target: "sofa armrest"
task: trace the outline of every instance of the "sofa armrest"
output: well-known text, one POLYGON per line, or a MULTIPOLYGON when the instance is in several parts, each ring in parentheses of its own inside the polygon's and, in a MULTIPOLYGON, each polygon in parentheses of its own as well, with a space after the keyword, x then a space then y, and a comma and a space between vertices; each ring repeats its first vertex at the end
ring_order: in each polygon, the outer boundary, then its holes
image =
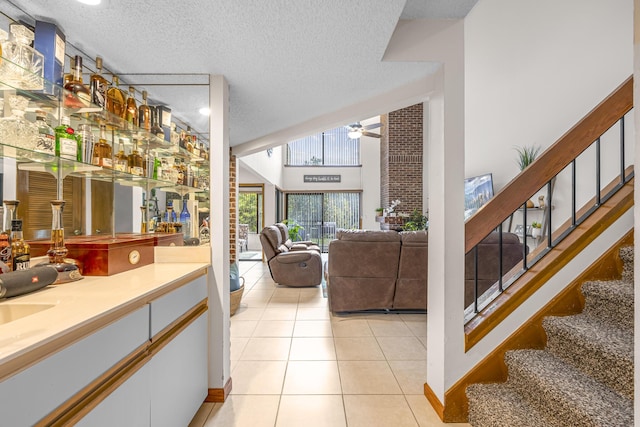
POLYGON ((278 255, 275 259, 278 263, 287 264, 293 264, 303 262, 316 261, 315 258, 317 258, 317 262, 321 262, 321 258, 319 254, 313 251, 305 251, 297 250, 278 255))

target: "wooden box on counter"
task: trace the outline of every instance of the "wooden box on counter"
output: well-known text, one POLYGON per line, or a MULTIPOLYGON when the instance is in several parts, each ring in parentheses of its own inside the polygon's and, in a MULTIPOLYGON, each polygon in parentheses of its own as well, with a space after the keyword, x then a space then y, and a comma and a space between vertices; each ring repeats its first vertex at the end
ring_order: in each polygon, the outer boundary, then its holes
POLYGON ((117 237, 142 236, 149 236, 153 237, 154 241, 154 246, 184 246, 184 239, 182 233, 149 233, 145 234, 125 233, 117 233, 117 237))
MULTIPOLYGON (((75 259, 81 264, 82 274, 89 276, 108 276, 154 263, 154 238, 152 234, 133 234, 121 235, 117 234, 115 238, 108 236, 73 236, 65 240, 65 245, 68 250, 67 258, 75 259)), ((31 248, 31 257, 46 255, 50 247, 50 241, 46 240, 29 241, 31 248)))

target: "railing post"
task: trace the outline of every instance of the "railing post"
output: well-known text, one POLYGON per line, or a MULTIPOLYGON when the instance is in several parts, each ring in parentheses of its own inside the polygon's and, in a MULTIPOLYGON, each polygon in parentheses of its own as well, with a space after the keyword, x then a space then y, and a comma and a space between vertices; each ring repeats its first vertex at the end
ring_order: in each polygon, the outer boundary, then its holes
POLYGON ((596 201, 595 205, 600 207, 601 201, 601 190, 600 192, 601 186, 601 139, 597 138, 595 142, 596 146, 596 201))
POLYGON ((479 312, 478 307, 478 246, 477 244, 474 248, 474 312, 477 313, 479 312))
POLYGON ((625 184, 625 116, 620 117, 620 180, 621 184, 625 184))
POLYGON ((572 181, 571 189, 572 195, 571 193, 572 203, 572 228, 575 228, 576 224, 576 163, 575 159, 571 162, 572 168, 572 181))

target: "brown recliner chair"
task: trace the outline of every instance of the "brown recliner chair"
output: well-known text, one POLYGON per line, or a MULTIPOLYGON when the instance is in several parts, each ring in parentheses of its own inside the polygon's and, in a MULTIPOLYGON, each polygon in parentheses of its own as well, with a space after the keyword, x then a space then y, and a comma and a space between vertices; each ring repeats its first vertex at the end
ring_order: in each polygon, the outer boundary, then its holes
POLYGON ((290 250, 314 250, 321 254, 320 247, 311 241, 296 241, 294 242, 290 239, 289 234, 288 226, 283 223, 276 223, 275 225, 280 231, 282 240, 284 245, 290 250))
POLYGON ((264 228, 260 234, 260 239, 269 267, 271 275, 274 281, 282 285, 294 287, 302 287, 315 286, 320 284, 322 280, 322 263, 320 253, 314 250, 289 250, 282 240, 282 236, 279 228, 273 225, 264 228))

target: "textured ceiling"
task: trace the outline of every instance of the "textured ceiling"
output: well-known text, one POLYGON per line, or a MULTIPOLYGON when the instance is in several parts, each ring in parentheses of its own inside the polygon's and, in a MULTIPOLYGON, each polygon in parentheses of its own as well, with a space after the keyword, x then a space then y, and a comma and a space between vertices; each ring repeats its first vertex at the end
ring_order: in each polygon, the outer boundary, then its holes
MULTIPOLYGON (((69 41, 89 57, 103 56, 105 67, 117 73, 174 74, 190 73, 223 74, 230 85, 230 142, 233 147, 391 90, 422 77, 434 69, 432 64, 380 62, 399 18, 460 18, 465 16, 477 0, 407 0, 382 0, 193 0, 186 2, 163 0, 103 0, 100 6, 88 6, 69 0, 9 0, 18 10, 13 18, 29 21, 33 18, 55 22, 63 29, 69 41)), ((206 86, 165 87, 147 86, 154 99, 169 104, 179 117, 191 123, 195 129, 206 133, 209 124, 194 112, 209 100, 206 86)), ((127 75, 122 78, 141 87, 154 82, 153 77, 127 75)), ((200 83, 202 76, 179 76, 172 83, 200 83)))

